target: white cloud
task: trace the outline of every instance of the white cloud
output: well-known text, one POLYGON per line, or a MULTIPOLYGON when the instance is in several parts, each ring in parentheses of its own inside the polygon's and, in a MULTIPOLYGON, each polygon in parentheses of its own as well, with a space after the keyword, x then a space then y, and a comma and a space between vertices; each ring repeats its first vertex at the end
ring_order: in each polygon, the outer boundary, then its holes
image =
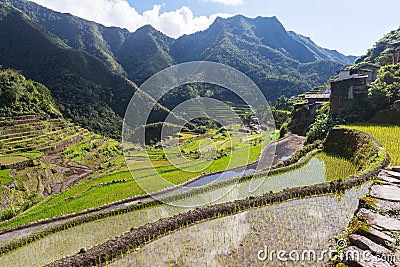
MULTIPOLYGON (((61 12, 70 13, 77 16, 109 26, 113 26, 122 27, 134 31, 143 26, 149 24, 169 36, 176 38, 184 34, 188 34, 207 29, 214 21, 218 16, 225 17, 231 16, 226 14, 217 14, 209 16, 194 16, 190 8, 184 6, 174 11, 160 13, 162 5, 154 5, 153 9, 145 11, 141 14, 137 12, 135 8, 130 6, 126 0, 56 0, 30 0, 49 8, 61 12)), ((237 2, 242 0, 229 0, 225 2, 237 2)), ((209 1, 224 1, 222 0, 206 0, 209 1)))
POLYGON ((199 1, 206 2, 213 2, 220 3, 226 5, 236 6, 244 4, 244 1, 242 0, 201 0, 199 1))

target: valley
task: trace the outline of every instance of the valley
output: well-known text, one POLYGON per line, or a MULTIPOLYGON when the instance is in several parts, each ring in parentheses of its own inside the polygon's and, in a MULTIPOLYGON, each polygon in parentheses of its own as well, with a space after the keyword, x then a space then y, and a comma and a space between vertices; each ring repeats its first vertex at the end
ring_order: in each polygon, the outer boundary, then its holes
MULTIPOLYGON (((208 27, 172 38, 154 26, 138 23, 135 31, 113 26, 107 26, 67 13, 62 13, 28 0, 0 0, 0 267, 51 266, 322 266, 332 267, 398 266, 400 227, 400 28, 388 33, 362 56, 347 56, 335 50, 322 47, 305 35, 287 29, 277 16, 247 16, 237 13, 212 17, 201 16, 202 23, 209 18, 208 27)), ((184 13, 167 12, 157 13, 138 14, 142 20, 177 18, 184 13)), ((132 12, 134 3, 122 1, 106 1, 114 8, 124 4, 127 12, 132 12)), ((200 18, 192 14, 183 23, 200 18)), ((166 5, 152 8, 160 12, 166 5)), ((212 6, 217 1, 203 1, 212 6)))

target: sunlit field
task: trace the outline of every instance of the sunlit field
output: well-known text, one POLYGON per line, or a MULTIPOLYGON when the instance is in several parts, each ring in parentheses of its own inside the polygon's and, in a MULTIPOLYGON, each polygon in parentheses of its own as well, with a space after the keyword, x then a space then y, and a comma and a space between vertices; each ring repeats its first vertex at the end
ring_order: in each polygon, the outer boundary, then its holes
POLYGON ((391 158, 391 166, 400 166, 400 126, 391 126, 369 125, 350 125, 344 127, 356 129, 367 133, 371 135, 375 138, 381 143, 383 147, 389 154, 391 158))

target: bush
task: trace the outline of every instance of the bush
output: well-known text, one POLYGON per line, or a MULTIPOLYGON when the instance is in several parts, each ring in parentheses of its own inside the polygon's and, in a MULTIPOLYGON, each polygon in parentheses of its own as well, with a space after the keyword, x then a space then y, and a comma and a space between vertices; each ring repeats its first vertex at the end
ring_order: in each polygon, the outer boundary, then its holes
POLYGON ((283 123, 283 124, 280 129, 280 137, 284 137, 288 132, 288 122, 287 122, 283 123))
POLYGON ((16 216, 17 214, 17 210, 13 207, 11 207, 7 209, 2 212, 0 216, 0 221, 5 221, 10 219, 16 216))
POLYGON ((335 118, 330 114, 325 114, 324 113, 317 115, 317 116, 314 123, 310 125, 309 131, 308 131, 306 135, 307 139, 306 143, 310 144, 311 143, 315 142, 317 140, 321 140, 325 139, 328 133, 334 126, 339 125, 343 123, 343 120, 339 118, 335 118))

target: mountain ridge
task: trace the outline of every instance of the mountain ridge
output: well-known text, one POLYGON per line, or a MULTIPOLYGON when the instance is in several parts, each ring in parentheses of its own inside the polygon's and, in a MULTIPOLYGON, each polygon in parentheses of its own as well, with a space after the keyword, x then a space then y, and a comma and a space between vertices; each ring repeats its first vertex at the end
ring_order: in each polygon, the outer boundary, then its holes
MULTIPOLYGON (((21 71, 24 76, 41 83, 49 88, 56 103, 65 118, 69 118, 83 126, 103 134, 119 138, 122 125, 122 118, 125 114, 126 108, 132 96, 139 89, 136 85, 127 79, 111 71, 101 60, 85 51, 72 49, 56 36, 31 21, 29 17, 9 4, 0 1, 0 63, 5 68, 13 68, 21 71)), ((158 110, 163 110, 161 106, 157 106, 158 110)), ((162 113, 168 113, 165 109, 162 113)), ((154 118, 154 122, 159 121, 154 118)))
MULTIPOLYGON (((148 24, 133 32, 117 27, 108 27, 68 14, 57 12, 25 0, 0 0, 0 4, 12 6, 22 14, 24 27, 30 24, 27 34, 46 41, 33 43, 32 39, 18 34, 19 30, 11 23, 3 23, 3 32, 1 46, 0 63, 6 67, 20 69, 29 78, 42 83, 50 89, 57 104, 65 117, 70 118, 87 128, 109 134, 115 134, 120 131, 119 126, 130 98, 142 83, 159 71, 175 64, 190 61, 212 61, 229 65, 248 75, 259 87, 270 102, 283 95, 292 96, 297 95, 323 83, 339 69, 345 66, 345 56, 317 46, 313 41, 287 31, 276 17, 264 17, 250 18, 240 15, 225 19, 217 18, 208 29, 175 39, 169 37, 148 24), (106 117, 105 122, 101 123, 102 116, 106 117)), ((221 89, 210 87, 206 90, 196 87, 187 95, 202 96, 205 91, 211 91, 220 96, 226 95, 221 89)), ((165 97, 164 107, 177 102, 173 97, 165 97)), ((160 106, 161 113, 169 112, 160 106)), ((152 123, 159 121, 153 117, 152 123)), ((180 98, 180 93, 174 95, 180 98)))
MULTIPOLYGON (((312 61, 327 59, 346 64, 352 63, 353 58, 348 59, 345 55, 332 55, 319 58, 304 43, 294 39, 292 35, 288 32, 276 17, 263 17, 249 18, 242 15, 238 15, 226 19, 219 17, 204 31, 182 36, 176 39, 167 36, 149 25, 144 26, 133 32, 117 27, 108 27, 68 14, 57 12, 26 0, 1 0, 9 2, 29 15, 34 21, 61 38, 67 44, 73 48, 84 50, 101 59, 108 66, 119 74, 126 75, 130 79, 140 85, 143 81, 162 69, 159 65, 163 67, 191 60, 205 60, 205 56, 195 53, 196 56, 188 56, 178 50, 182 50, 180 45, 187 39, 207 32, 210 37, 203 43, 190 42, 192 46, 203 53, 211 44, 218 45, 212 38, 216 31, 223 29, 227 38, 232 34, 245 40, 252 34, 264 45, 283 53, 290 58, 297 60, 301 63, 308 63, 312 61), (137 52, 125 41, 133 39, 143 30, 152 35, 157 35, 155 39, 149 41, 149 47, 160 45, 160 41, 168 43, 168 48, 161 47, 154 53, 158 55, 156 62, 148 67, 149 73, 142 78, 135 77, 140 71, 141 67, 132 66, 135 65, 123 60, 127 57, 132 60, 130 53, 137 52), (59 24, 61 20, 68 24, 68 29, 59 24), (238 30, 242 24, 248 32, 238 30), (121 66, 121 61, 125 63, 125 67, 121 66), (236 30, 229 31, 229 28, 236 28, 236 30), (251 27, 256 28, 253 33, 251 27), (76 33, 73 37, 71 32, 76 33)), ((145 55, 141 58, 134 58, 142 63, 149 56, 145 55)), ((137 46, 146 47, 143 38, 137 46)), ((325 49, 324 54, 330 54, 329 50, 325 49)), ((318 46, 312 41, 313 46, 318 46)), ((332 53, 338 54, 334 50, 332 53)))
POLYGON ((342 61, 345 64, 349 64, 349 65, 353 64, 357 58, 358 57, 349 55, 349 56, 344 55, 336 50, 329 49, 320 47, 309 37, 304 36, 293 31, 288 31, 288 34, 298 41, 302 43, 306 46, 318 56, 322 59, 329 59, 342 61))

